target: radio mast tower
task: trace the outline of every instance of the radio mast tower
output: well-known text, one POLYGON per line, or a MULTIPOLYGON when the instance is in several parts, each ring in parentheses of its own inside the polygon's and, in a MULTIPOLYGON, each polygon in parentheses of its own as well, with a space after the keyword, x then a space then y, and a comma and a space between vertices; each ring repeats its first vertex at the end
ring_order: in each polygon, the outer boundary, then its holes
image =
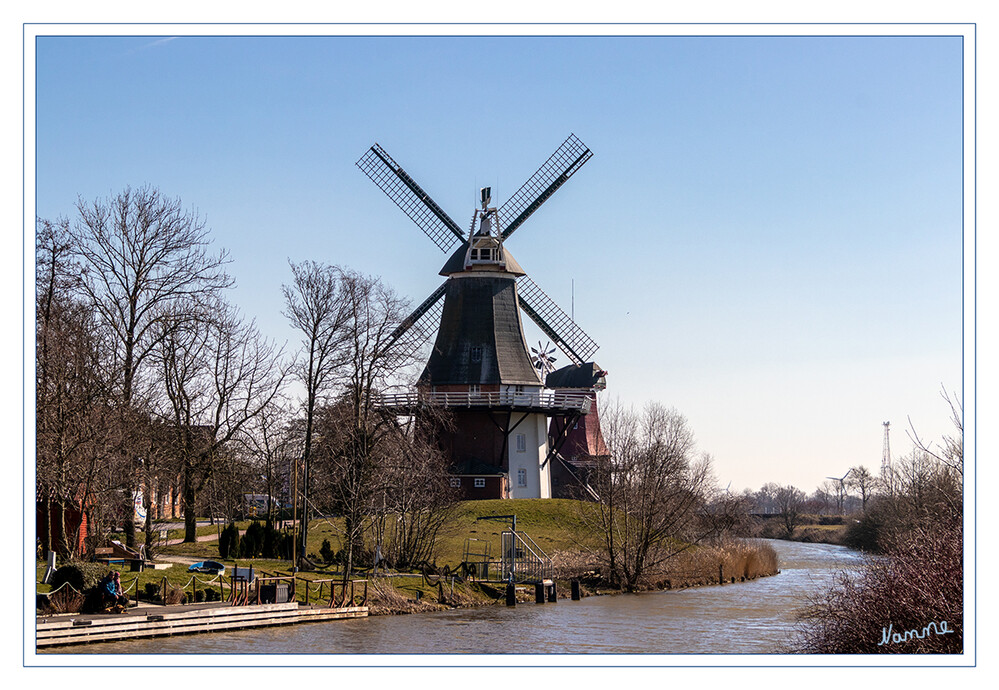
POLYGON ((883 453, 881 471, 881 478, 884 486, 890 490, 891 470, 891 461, 889 435, 890 421, 883 422, 884 432, 883 453))

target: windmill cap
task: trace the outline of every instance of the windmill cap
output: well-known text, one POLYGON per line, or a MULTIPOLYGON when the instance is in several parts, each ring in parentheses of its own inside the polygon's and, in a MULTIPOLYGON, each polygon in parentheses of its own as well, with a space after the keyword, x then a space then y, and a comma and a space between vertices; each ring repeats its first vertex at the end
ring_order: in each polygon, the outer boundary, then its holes
MULTIPOLYGON (((469 242, 465 240, 450 257, 440 271, 439 274, 446 277, 454 274, 486 269, 495 271, 497 267, 493 265, 491 266, 473 267, 469 269, 465 269, 465 258, 468 252, 469 246, 469 242)), ((518 276, 526 275, 526 271, 521 268, 519 264, 505 247, 501 245, 500 250, 503 254, 502 258, 505 264, 505 272, 518 276)))

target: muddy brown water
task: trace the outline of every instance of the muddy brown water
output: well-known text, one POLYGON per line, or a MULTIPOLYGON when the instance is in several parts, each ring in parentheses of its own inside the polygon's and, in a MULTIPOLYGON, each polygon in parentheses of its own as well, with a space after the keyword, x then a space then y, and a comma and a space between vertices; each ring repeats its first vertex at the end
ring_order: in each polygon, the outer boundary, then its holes
MULTIPOLYGON (((513 608, 495 606, 422 614, 387 616, 270 628, 84 645, 51 650, 56 653, 120 655, 259 654, 329 655, 350 654, 753 654, 775 653, 792 632, 796 612, 810 597, 828 589, 838 572, 858 566, 862 555, 840 546, 773 541, 780 560, 781 574, 749 582, 665 592, 589 597, 577 602, 561 598, 556 604, 521 604, 513 608)), ((305 657, 303 663, 321 663, 321 659, 305 657)), ((375 658, 360 663, 378 663, 375 658)))

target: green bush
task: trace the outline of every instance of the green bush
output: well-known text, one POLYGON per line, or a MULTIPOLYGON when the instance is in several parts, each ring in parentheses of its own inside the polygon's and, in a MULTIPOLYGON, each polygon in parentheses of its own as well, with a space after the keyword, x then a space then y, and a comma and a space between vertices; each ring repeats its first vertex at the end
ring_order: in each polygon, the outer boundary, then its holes
POLYGON ((240 547, 240 537, 238 529, 234 523, 230 523, 227 527, 222 530, 219 539, 219 553, 222 560, 239 558, 241 554, 240 547))
POLYGON ((852 520, 848 526, 844 538, 844 544, 852 548, 875 553, 883 553, 887 545, 886 541, 888 526, 891 521, 889 499, 880 499, 872 504, 868 511, 857 519, 852 520))
POLYGON ((265 535, 265 527, 259 522, 253 521, 248 527, 241 540, 239 554, 241 558, 256 558, 260 556, 264 547, 265 535))
POLYGON ((278 559, 282 560, 291 558, 291 535, 285 533, 277 529, 271 528, 265 530, 264 535, 262 553, 262 557, 270 559, 278 559))
POLYGON ((57 569, 53 575, 50 583, 53 591, 68 582, 71 586, 81 593, 96 586, 109 570, 108 566, 100 563, 82 562, 71 562, 57 569))
POLYGON ((336 555, 333 551, 330 543, 328 539, 324 539, 321 546, 319 554, 325 564, 328 565, 332 564, 336 555))

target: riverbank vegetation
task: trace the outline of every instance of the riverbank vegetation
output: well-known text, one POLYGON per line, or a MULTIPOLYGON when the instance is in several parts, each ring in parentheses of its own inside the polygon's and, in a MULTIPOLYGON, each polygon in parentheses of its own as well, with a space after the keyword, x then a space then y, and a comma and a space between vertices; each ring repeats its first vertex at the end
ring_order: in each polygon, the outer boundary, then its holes
POLYGON ((963 545, 963 416, 961 408, 945 393, 956 432, 931 447, 913 433, 915 446, 912 452, 895 463, 878 490, 871 496, 865 512, 848 528, 847 543, 873 552, 856 573, 842 573, 836 586, 804 612, 798 637, 790 646, 791 650, 808 653, 955 653, 963 652, 963 545))

